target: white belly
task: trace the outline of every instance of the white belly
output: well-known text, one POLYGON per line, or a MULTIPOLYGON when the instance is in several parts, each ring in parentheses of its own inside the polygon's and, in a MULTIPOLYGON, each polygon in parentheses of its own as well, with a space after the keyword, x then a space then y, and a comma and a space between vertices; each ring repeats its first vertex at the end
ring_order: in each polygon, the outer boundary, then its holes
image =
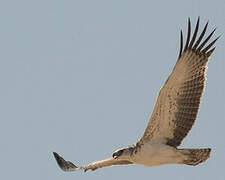
POLYGON ((132 160, 137 164, 141 164, 147 166, 156 166, 164 164, 179 164, 183 162, 183 158, 180 152, 176 149, 170 146, 169 146, 162 144, 144 144, 137 153, 133 155, 132 160))

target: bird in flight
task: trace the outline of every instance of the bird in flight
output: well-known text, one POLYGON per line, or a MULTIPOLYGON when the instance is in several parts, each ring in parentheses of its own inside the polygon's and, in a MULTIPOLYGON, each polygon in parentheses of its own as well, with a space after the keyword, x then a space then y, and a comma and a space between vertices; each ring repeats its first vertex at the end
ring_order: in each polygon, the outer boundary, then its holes
POLYGON ((185 148, 180 150, 178 147, 181 143, 192 127, 196 118, 199 109, 201 97, 203 93, 205 86, 207 65, 209 58, 215 49, 213 46, 219 37, 209 43, 209 41, 216 29, 215 29, 203 40, 205 34, 208 26, 208 21, 198 38, 196 39, 198 33, 200 17, 198 19, 192 37, 191 34, 191 23, 189 17, 188 22, 188 28, 186 41, 183 49, 183 36, 181 30, 180 37, 180 49, 178 59, 172 72, 159 92, 153 112, 143 135, 137 142, 130 146, 125 147, 118 150, 113 153, 111 158, 97 161, 87 165, 78 167, 71 162, 63 159, 60 155, 55 152, 53 152, 55 158, 60 168, 64 171, 71 171, 82 170, 86 171, 90 169, 94 170, 105 167, 115 165, 139 164, 147 166, 156 166, 166 164, 177 164, 196 165, 203 162, 209 158, 211 149, 210 148, 192 149, 185 148))

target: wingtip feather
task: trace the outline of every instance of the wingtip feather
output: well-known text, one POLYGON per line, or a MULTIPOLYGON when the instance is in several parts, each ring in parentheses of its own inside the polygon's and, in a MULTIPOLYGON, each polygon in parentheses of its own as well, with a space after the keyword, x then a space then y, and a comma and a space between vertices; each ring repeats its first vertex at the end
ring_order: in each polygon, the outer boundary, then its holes
POLYGON ((212 36, 216 30, 218 28, 213 29, 213 30, 206 38, 203 42, 201 42, 206 32, 209 22, 208 20, 204 27, 202 31, 197 40, 196 39, 197 33, 198 33, 200 18, 200 16, 198 16, 198 17, 194 32, 191 38, 191 26, 190 17, 188 19, 188 28, 186 40, 185 45, 183 50, 183 38, 182 31, 181 29, 180 46, 179 56, 178 60, 182 55, 182 53, 188 49, 190 49, 198 53, 204 54, 209 57, 213 52, 216 49, 214 48, 210 50, 210 49, 214 44, 220 37, 220 36, 218 37, 209 44, 208 46, 204 47, 209 40, 212 36), (190 37, 191 39, 190 41, 190 37))
POLYGON ((69 171, 75 171, 81 169, 72 163, 72 162, 64 160, 60 155, 55 152, 53 152, 53 154, 59 167, 64 171, 68 172, 69 171))

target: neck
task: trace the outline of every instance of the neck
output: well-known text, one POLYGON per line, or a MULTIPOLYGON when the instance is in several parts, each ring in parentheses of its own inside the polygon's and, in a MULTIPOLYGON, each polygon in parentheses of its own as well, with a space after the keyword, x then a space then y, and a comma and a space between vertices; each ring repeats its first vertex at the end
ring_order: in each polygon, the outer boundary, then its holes
POLYGON ((138 142, 133 145, 128 147, 128 148, 130 152, 131 157, 132 156, 138 152, 140 151, 141 147, 143 144, 139 142, 138 142))

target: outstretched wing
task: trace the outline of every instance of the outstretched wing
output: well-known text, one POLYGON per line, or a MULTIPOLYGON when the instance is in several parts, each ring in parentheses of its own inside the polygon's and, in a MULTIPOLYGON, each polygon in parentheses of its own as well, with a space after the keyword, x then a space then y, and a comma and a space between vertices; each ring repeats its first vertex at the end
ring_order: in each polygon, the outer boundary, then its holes
POLYGON ((208 24, 208 22, 205 26, 197 41, 195 42, 199 27, 199 17, 191 40, 190 42, 191 26, 190 19, 188 19, 188 31, 187 38, 185 46, 183 51, 183 36, 181 30, 181 37, 180 50, 179 57, 175 66, 171 74, 162 88, 159 93, 157 99, 153 112, 143 136, 140 141, 142 142, 147 141, 155 141, 168 144, 175 147, 179 145, 183 139, 188 133, 192 126, 196 118, 199 109, 200 101, 205 85, 205 76, 209 57, 213 52, 215 48, 210 49, 218 38, 214 40, 205 47, 206 44, 214 33, 215 29, 212 32, 202 43, 202 39, 205 34, 208 24))
POLYGON ((113 158, 109 158, 104 160, 94 162, 86 166, 84 166, 78 167, 71 162, 69 161, 64 160, 62 157, 55 152, 53 152, 55 158, 57 162, 57 163, 62 170, 68 172, 73 171, 82 170, 86 171, 90 169, 92 170, 96 170, 96 169, 105 167, 115 165, 122 165, 133 164, 132 162, 124 160, 118 160, 113 158))

